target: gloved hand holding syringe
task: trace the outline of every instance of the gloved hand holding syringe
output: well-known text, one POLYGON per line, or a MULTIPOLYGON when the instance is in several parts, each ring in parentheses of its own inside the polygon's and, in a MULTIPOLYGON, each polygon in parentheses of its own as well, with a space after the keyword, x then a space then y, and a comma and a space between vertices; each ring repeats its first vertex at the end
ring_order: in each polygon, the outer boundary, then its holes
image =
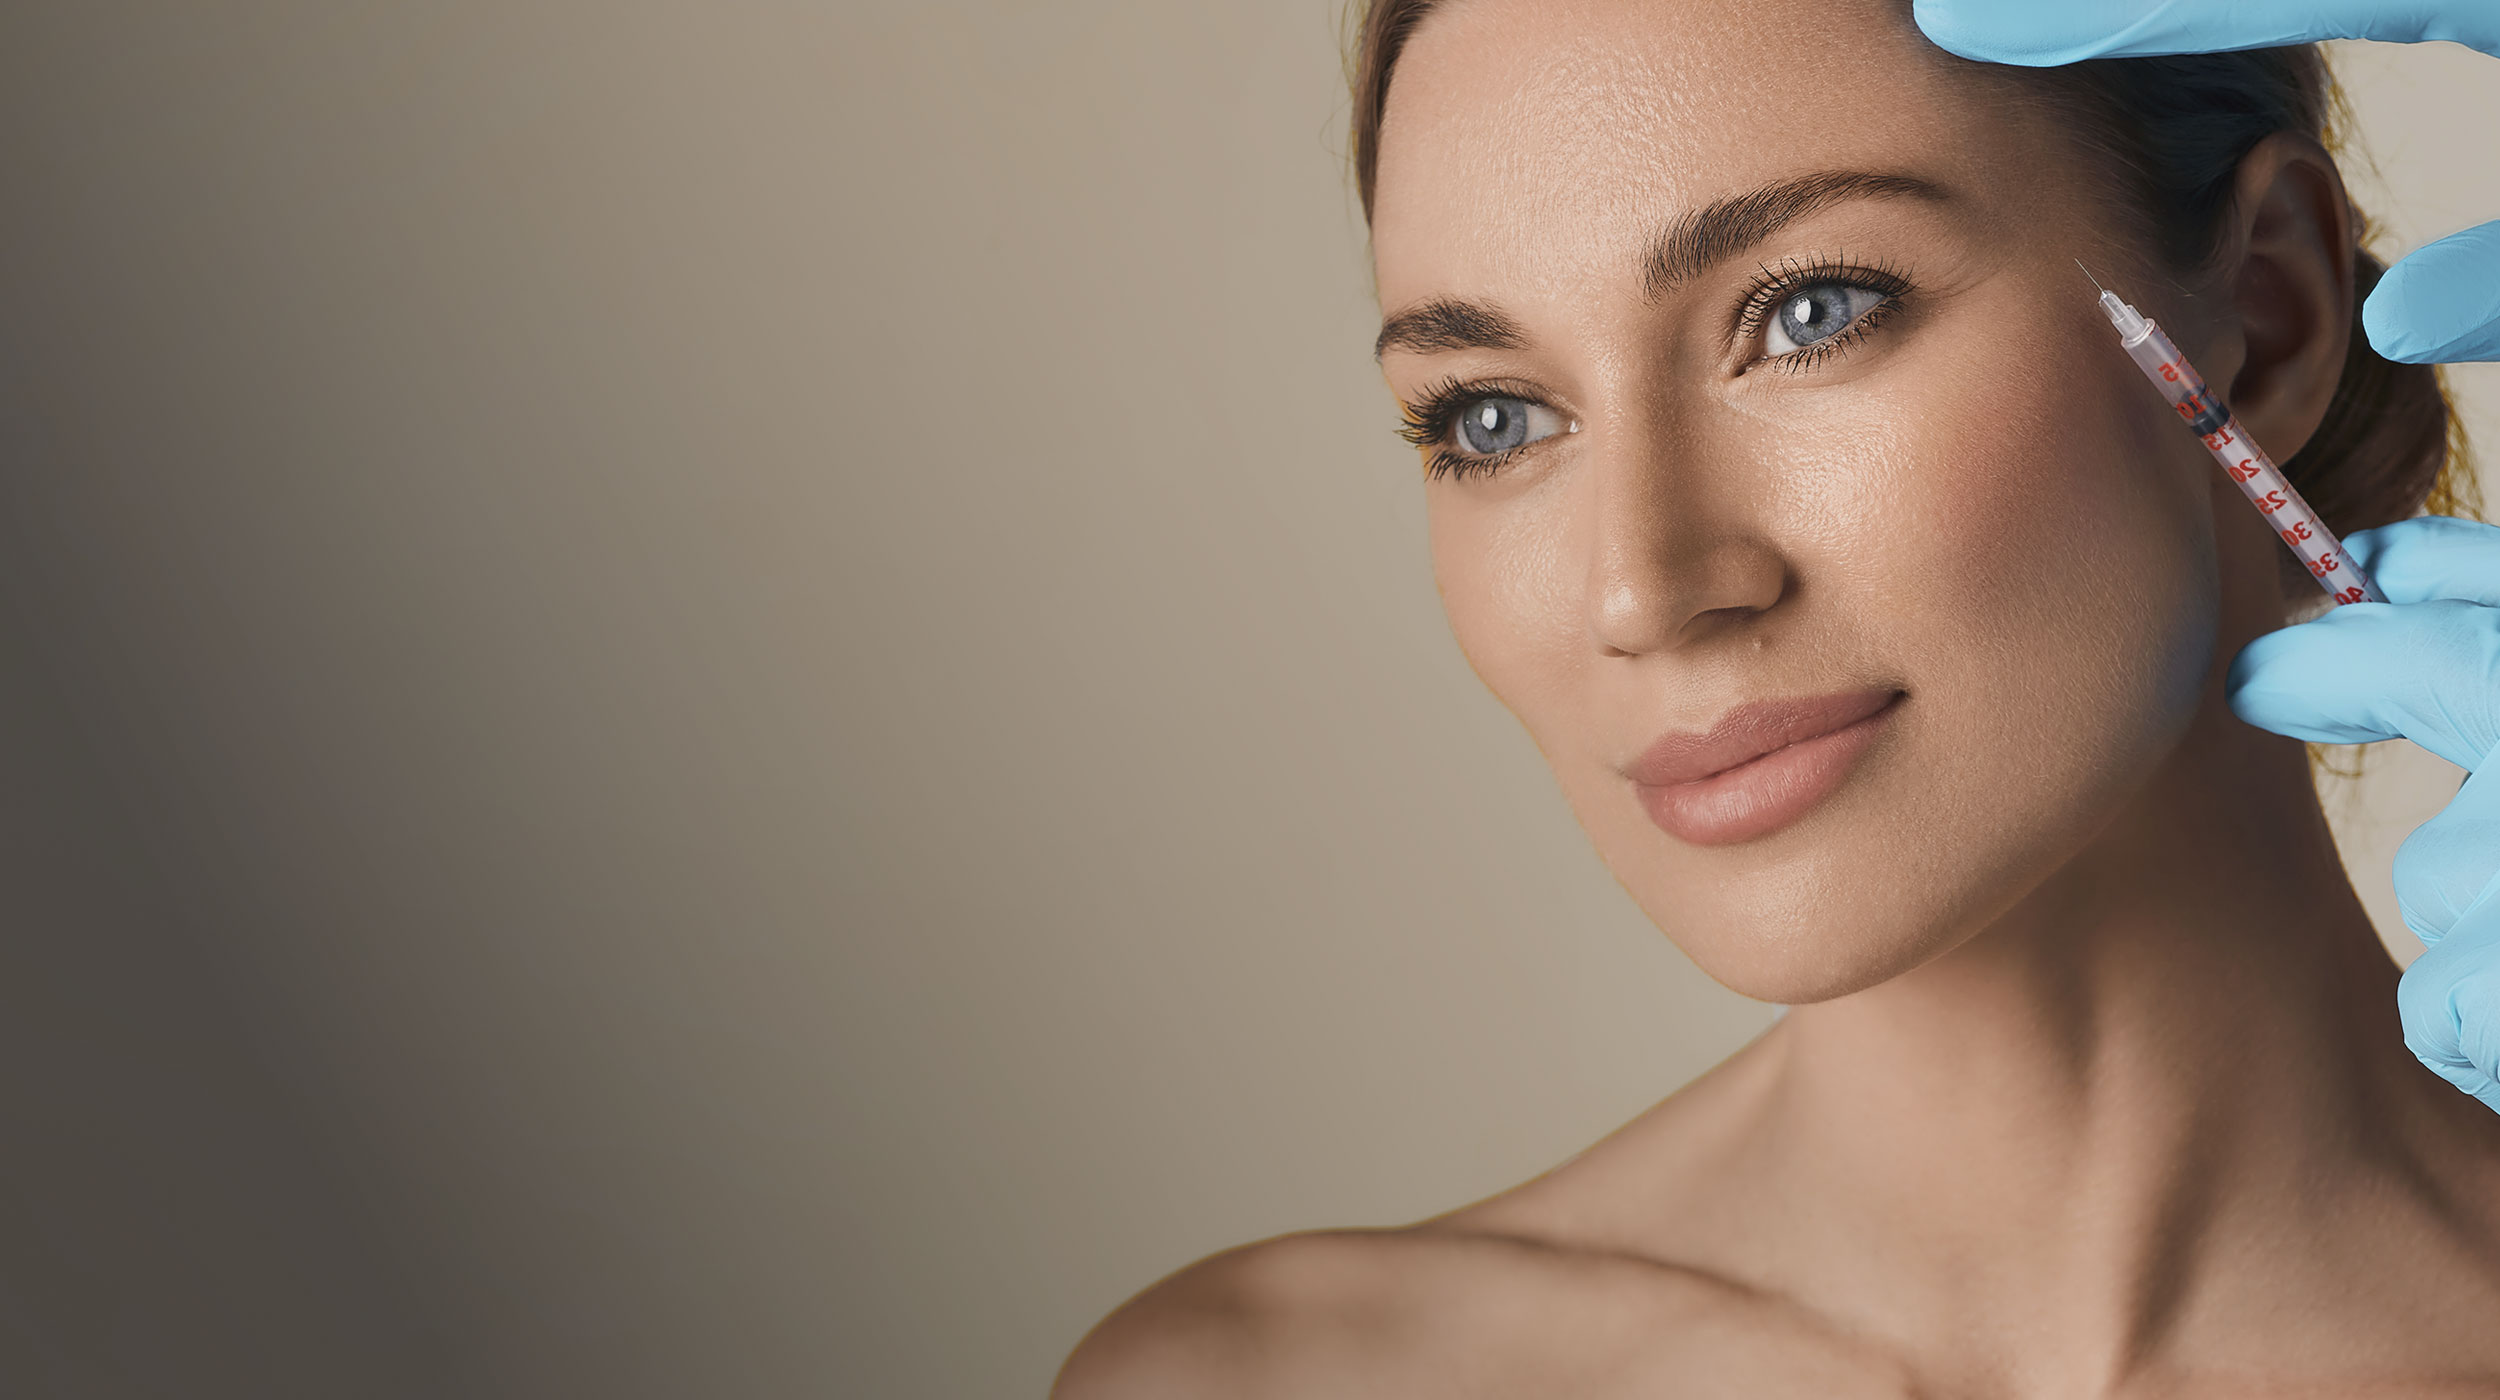
MULTIPOLYGON (((2309 742, 2350 744, 2406 737, 2471 773, 2452 803, 2405 842, 2395 861, 2395 888, 2405 922, 2427 947, 2404 972, 2397 999, 2407 1044, 2427 1067, 2500 1111, 2500 584, 2500 527, 2429 515, 2363 531, 2337 543, 2311 523, 2313 541, 2339 550, 2338 569, 2367 570, 2392 606, 2335 607, 2319 618, 2259 637, 2234 658, 2228 683, 2232 710, 2250 724, 2309 742)), ((2057 5, 2031 0, 1914 0, 1917 19, 1931 39, 1962 57, 2031 66, 2345 39, 2456 42, 2500 58, 2500 0, 2095 0, 2057 5)), ((2380 355, 2408 362, 2500 361, 2500 219, 2418 248, 2388 271, 2361 308, 2364 327, 2380 355)))

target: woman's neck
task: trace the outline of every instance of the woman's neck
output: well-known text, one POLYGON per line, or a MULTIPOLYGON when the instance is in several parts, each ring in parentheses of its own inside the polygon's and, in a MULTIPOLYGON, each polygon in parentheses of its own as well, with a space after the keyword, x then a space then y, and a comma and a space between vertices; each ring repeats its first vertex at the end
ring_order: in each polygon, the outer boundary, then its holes
POLYGON ((2214 719, 2088 852, 1967 943, 1916 971, 1852 996, 1796 1009, 1750 1053, 1742 1188, 1790 1213, 1799 1247, 1818 1257, 1805 1284, 1877 1334, 1925 1338, 1967 1360, 1971 1335, 2023 1339, 1979 1365, 1973 1384, 2117 1382, 2153 1357, 2205 1354, 2210 1322, 2257 1303, 2296 1309, 2315 1290, 2348 1288, 2353 1261, 2409 1244, 2459 1208, 2500 1224, 2490 1205, 2458 1206, 2479 1171, 2485 1203, 2499 1199, 2500 1122, 2417 1065, 2403 1047, 2393 1001, 2397 974, 2345 878, 2298 746, 2220 718, 2214 719))

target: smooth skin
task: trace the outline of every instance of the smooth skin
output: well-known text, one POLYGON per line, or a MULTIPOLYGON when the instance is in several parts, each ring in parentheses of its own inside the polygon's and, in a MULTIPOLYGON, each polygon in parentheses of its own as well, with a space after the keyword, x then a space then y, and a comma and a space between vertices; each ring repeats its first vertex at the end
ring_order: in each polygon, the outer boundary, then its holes
MULTIPOLYGON (((2473 773, 2449 807, 2409 838, 2399 854, 2394 881, 2405 921, 2428 948, 2407 970, 2398 995, 2406 1040, 2425 1064, 2493 1109, 2500 1110, 2500 776, 2489 776, 2500 698, 2500 531, 2472 522, 2423 519, 2354 537, 2362 564, 2397 581, 2389 606, 2338 614, 2261 639, 2240 657, 2230 681, 2231 704, 2244 721, 2316 742, 2355 743, 2407 737, 2473 773)), ((2187 4, 2172 0, 2107 0, 2085 5, 2044 5, 2025 0, 1919 0, 1915 15, 1927 35, 1949 50, 1977 60, 2030 65, 2346 38, 2404 42, 2447 40, 2500 56, 2500 5, 2488 0, 2309 0, 2187 4)), ((2419 363, 2500 360, 2500 220, 2440 239, 2399 261, 2371 294, 2362 317, 2373 346, 2388 358, 2419 363)))
POLYGON ((2332 396, 2352 315, 2351 230, 2333 161, 2304 138, 2270 137, 2243 164, 2231 234, 2209 278, 2162 276, 2114 230, 2065 136, 2010 100, 2004 71, 1943 54, 1888 0, 1454 0, 1415 31, 1388 96, 1373 235, 1383 313, 1464 303, 1505 334, 1412 338, 1383 347, 1389 386, 1409 406, 1456 381, 1533 406, 1534 437, 1487 469, 1427 479, 1435 573, 1461 649, 1542 750, 1602 858, 1660 928, 1721 982, 1794 1009, 1748 1047, 1599 1144, 1523 1187, 1407 1229, 1299 1234, 1216 1255, 1157 1284, 1103 1321, 1070 1358, 1054 1394, 1072 1400, 1136 1397, 2440 1396, 2500 1393, 2500 1120, 2422 1067, 2398 1037, 2395 969, 2343 876, 2298 743, 2242 724, 2225 703, 2231 658, 2287 619, 2275 540, 2114 345, 2072 263, 2080 257, 2164 324, 2280 459, 2309 439, 2332 396), (1647 819, 1622 769, 1662 732, 1702 730, 1737 704, 1877 687, 1904 695, 1844 785, 1791 826, 1733 845, 1679 843, 1647 819), (1710 265, 1663 276, 1660 233, 1746 192, 1850 170, 1891 178, 1818 204, 1710 265), (1764 279, 1882 280, 1897 288, 1870 327, 1808 360, 1747 310, 1764 279))

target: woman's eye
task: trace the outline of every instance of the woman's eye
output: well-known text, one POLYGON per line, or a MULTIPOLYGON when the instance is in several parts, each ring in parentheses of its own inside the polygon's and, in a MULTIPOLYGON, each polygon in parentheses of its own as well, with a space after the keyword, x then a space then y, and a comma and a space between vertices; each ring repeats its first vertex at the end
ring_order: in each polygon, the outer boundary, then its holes
POLYGON ((1765 355, 1776 357, 1810 347, 1840 333, 1889 298, 1885 292, 1835 281, 1809 285, 1785 296, 1769 323, 1765 337, 1765 355))
POLYGON ((1459 410, 1451 432, 1457 446, 1467 453, 1483 456, 1499 455, 1566 430, 1567 424, 1558 412, 1542 404, 1513 396, 1490 396, 1468 400, 1459 410))

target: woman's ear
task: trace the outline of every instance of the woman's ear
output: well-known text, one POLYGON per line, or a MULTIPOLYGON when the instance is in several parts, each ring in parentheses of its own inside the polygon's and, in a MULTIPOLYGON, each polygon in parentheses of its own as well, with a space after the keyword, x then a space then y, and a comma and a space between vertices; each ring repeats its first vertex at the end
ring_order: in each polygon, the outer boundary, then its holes
POLYGON ((2333 159, 2314 139, 2287 132, 2270 135, 2253 148, 2238 167, 2231 233, 2219 291, 2226 297, 2244 354, 2227 390, 2227 401, 2276 461, 2288 461, 2320 427, 2343 370, 2354 314, 2354 213, 2333 159))

